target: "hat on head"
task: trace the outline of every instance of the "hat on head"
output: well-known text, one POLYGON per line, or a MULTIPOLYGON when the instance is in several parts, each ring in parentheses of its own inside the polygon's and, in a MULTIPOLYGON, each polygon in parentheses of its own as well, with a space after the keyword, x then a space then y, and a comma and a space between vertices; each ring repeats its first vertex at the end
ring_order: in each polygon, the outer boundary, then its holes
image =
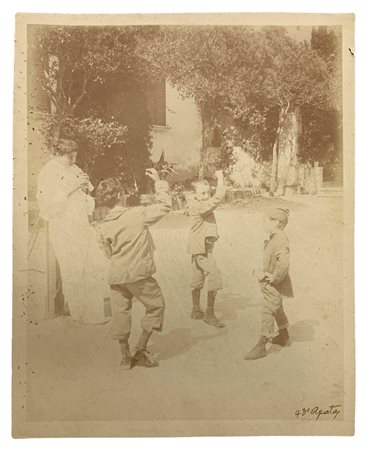
POLYGON ((289 210, 286 208, 271 207, 267 212, 267 216, 272 219, 278 220, 283 223, 286 224, 288 223, 289 214, 289 210))

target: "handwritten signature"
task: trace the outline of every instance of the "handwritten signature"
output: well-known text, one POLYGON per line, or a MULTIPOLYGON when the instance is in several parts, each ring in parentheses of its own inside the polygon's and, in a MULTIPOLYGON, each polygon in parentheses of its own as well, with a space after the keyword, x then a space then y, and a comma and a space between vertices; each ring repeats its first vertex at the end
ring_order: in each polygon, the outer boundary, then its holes
POLYGON ((318 420, 323 416, 332 416, 334 421, 339 414, 340 414, 342 405, 337 405, 331 404, 333 405, 329 405, 326 409, 322 409, 318 406, 317 406, 310 408, 304 408, 296 410, 295 413, 297 419, 302 418, 300 417, 314 416, 316 420, 318 420))

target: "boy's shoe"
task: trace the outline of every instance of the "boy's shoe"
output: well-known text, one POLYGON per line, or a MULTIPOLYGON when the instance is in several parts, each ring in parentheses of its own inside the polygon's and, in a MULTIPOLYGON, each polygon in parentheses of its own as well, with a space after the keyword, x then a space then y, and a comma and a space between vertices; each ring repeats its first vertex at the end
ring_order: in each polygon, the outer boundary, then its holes
POLYGON ((131 366, 133 367, 136 365, 150 368, 159 366, 159 365, 158 361, 154 358, 154 356, 145 349, 141 349, 137 350, 132 358, 132 361, 131 366))
POLYGON ((266 345, 267 339, 264 339, 262 336, 259 341, 252 350, 245 355, 244 359, 247 360, 254 360, 262 358, 266 356, 267 354, 266 349, 266 345))
POLYGON ((127 370, 131 369, 132 365, 132 358, 130 352, 126 352, 126 353, 122 355, 120 366, 122 370, 127 370))
POLYGON ((195 306, 192 310, 191 314, 191 318, 197 320, 202 320, 204 318, 204 314, 202 310, 199 308, 195 308, 195 306))
POLYGON ((205 313, 203 321, 204 320, 208 325, 213 326, 219 328, 224 328, 225 326, 225 324, 216 317, 214 313, 209 313, 211 314, 205 313))
POLYGON ((200 320, 204 318, 204 314, 200 307, 200 300, 201 290, 199 289, 193 289, 192 292, 192 303, 193 303, 192 307, 191 318, 196 320, 200 320))
POLYGON ((289 346, 290 344, 290 340, 289 335, 287 329, 280 329, 278 335, 273 338, 272 340, 272 344, 278 345, 284 347, 289 346))

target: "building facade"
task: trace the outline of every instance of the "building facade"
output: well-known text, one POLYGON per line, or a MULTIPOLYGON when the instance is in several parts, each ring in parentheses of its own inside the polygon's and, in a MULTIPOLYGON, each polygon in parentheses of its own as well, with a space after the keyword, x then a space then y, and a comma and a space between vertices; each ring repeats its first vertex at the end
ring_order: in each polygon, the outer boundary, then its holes
POLYGON ((165 160, 171 164, 175 164, 175 169, 178 174, 171 177, 172 181, 180 181, 191 178, 197 174, 200 161, 200 152, 202 144, 202 124, 200 115, 194 100, 190 99, 183 99, 180 95, 177 89, 168 82, 165 82, 165 104, 161 103, 160 108, 164 108, 165 112, 164 122, 156 124, 157 120, 152 120, 152 141, 151 158, 152 162, 157 162, 161 157, 163 151, 165 160))

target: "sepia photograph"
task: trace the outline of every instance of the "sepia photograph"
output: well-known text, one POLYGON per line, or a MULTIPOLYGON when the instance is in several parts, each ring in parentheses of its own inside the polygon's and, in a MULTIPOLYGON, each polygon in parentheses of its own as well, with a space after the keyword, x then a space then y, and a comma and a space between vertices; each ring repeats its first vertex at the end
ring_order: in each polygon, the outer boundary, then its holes
POLYGON ((13 437, 142 437, 159 436, 354 435, 354 418, 354 26, 354 14, 233 14, 80 15, 18 14, 16 20, 14 94, 13 363, 13 437))

